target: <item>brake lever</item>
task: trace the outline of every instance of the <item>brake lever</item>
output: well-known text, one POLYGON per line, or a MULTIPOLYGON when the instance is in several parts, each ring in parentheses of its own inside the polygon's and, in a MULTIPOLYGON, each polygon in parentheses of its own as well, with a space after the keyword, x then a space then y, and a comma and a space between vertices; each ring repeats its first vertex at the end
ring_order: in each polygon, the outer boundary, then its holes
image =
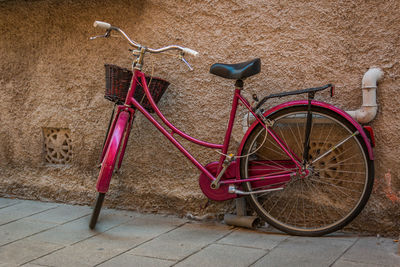
POLYGON ((184 57, 184 56, 183 52, 182 54, 180 54, 179 58, 187 65, 191 72, 192 71, 194 70, 191 66, 186 60, 184 57))
POLYGON ((97 38, 106 38, 110 37, 110 34, 111 30, 107 30, 105 34, 104 35, 100 35, 88 38, 91 40, 93 40, 97 38))

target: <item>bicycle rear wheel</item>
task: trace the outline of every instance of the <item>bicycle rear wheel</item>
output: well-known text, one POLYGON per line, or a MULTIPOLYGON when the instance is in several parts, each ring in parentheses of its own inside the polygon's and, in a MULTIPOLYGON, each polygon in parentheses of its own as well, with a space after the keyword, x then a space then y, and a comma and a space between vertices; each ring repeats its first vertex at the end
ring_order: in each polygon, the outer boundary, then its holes
MULTIPOLYGON (((310 173, 307 177, 294 177, 280 186, 282 190, 250 195, 249 201, 259 216, 273 226, 289 234, 307 236, 321 236, 339 230, 353 220, 361 211, 367 202, 372 189, 374 173, 373 162, 369 158, 365 142, 356 131, 355 127, 347 120, 333 111, 320 107, 312 106, 312 121, 307 166, 310 173)), ((294 167, 289 158, 269 135, 265 138, 266 130, 259 124, 253 130, 246 140, 241 154, 246 156, 240 160, 240 173, 242 179, 250 178, 254 169, 272 169, 278 173, 294 167)), ((292 106, 278 111, 268 116, 273 123, 270 129, 303 161, 305 132, 307 117, 307 106, 292 106)), ((243 184, 246 191, 265 190, 255 183, 247 182, 243 184)))

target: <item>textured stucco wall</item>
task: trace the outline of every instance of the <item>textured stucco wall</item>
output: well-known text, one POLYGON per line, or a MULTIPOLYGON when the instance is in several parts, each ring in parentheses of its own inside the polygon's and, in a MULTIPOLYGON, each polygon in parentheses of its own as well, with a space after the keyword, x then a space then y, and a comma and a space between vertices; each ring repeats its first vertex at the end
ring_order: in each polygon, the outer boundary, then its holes
MULTIPOLYGON (((172 83, 159 105, 172 122, 193 136, 212 142, 221 142, 231 99, 233 82, 208 74, 209 66, 216 62, 234 63, 257 57, 262 59, 262 73, 246 81, 245 95, 249 96, 253 93, 264 94, 321 85, 330 82, 336 84, 336 96, 330 99, 326 93, 318 95, 319 100, 327 101, 345 109, 357 109, 361 103, 361 77, 370 66, 381 67, 386 74, 378 89, 379 113, 371 124, 376 134, 376 186, 372 198, 361 215, 351 226, 359 231, 394 233, 399 229, 400 205, 396 198, 400 189, 399 166, 399 116, 398 93, 400 68, 400 2, 396 0, 388 1, 268 1, 255 0, 235 1, 127 1, 0 1, 0 194, 77 203, 91 203, 95 196, 94 187, 98 170, 96 166, 112 104, 103 98, 104 78, 104 63, 111 63, 126 67, 130 65, 128 47, 122 38, 89 41, 87 37, 103 33, 91 26, 94 20, 107 21, 124 29, 134 40, 155 48, 169 44, 176 44, 192 48, 202 53, 198 59, 187 58, 196 70, 190 73, 186 66, 175 58, 165 55, 152 56, 146 59, 146 70, 166 79, 172 83), (73 159, 67 168, 44 165, 43 144, 43 127, 70 129, 73 148, 73 159)), ((231 203, 213 204, 205 208, 206 199, 197 185, 198 171, 142 117, 137 116, 121 174, 114 177, 106 205, 116 207, 183 214, 189 212, 197 214, 222 213, 231 207, 231 203)), ((218 154, 181 141, 204 163, 215 160, 218 154)), ((234 147, 240 139, 241 127, 235 130, 234 147)), ((284 100, 270 101, 274 105, 284 100)))

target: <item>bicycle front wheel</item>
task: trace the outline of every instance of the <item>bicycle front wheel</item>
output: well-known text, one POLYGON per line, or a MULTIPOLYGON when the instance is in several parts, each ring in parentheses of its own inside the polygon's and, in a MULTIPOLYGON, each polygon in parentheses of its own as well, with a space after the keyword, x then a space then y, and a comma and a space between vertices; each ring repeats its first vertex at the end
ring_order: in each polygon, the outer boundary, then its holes
POLYGON ((94 229, 96 225, 104 200, 105 196, 105 193, 98 193, 98 194, 93 210, 91 218, 89 223, 89 227, 90 229, 94 229))
POLYGON ((115 165, 121 146, 126 130, 130 115, 128 112, 123 112, 119 114, 119 115, 114 129, 111 134, 111 138, 102 161, 101 166, 100 172, 98 178, 96 188, 98 192, 98 196, 95 203, 89 225, 90 229, 94 229, 96 225, 99 216, 106 192, 108 191, 113 172, 115 165))
MULTIPOLYGON (((310 171, 309 175, 304 177, 300 176, 294 177, 282 184, 277 185, 281 190, 249 195, 249 201, 259 216, 273 226, 289 234, 305 236, 321 236, 339 230, 353 220, 361 211, 367 202, 372 189, 374 172, 373 163, 369 158, 365 142, 357 132, 356 128, 347 120, 338 114, 325 108, 313 106, 311 110, 312 116, 308 158, 303 162, 303 155, 307 116, 307 106, 293 106, 277 111, 267 117, 274 123, 270 128, 291 151, 298 156, 298 160, 310 171)), ((250 178, 255 169, 263 169, 273 170, 277 173, 286 171, 294 166, 291 160, 271 136, 265 137, 266 130, 259 124, 253 130, 246 140, 241 154, 246 156, 240 160, 240 171, 242 179, 250 178)), ((253 182, 246 182, 243 187, 248 191, 256 191, 264 188, 253 182)))

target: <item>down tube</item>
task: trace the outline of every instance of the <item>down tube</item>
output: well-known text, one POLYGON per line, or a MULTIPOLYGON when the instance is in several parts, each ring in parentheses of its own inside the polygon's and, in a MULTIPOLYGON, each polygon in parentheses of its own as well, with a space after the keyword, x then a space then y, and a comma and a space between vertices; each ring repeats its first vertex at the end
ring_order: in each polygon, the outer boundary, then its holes
POLYGON ((190 154, 170 133, 145 110, 132 96, 131 101, 131 102, 147 119, 163 134, 193 163, 197 168, 205 174, 206 174, 208 178, 212 180, 212 181, 216 179, 209 171, 190 154))

